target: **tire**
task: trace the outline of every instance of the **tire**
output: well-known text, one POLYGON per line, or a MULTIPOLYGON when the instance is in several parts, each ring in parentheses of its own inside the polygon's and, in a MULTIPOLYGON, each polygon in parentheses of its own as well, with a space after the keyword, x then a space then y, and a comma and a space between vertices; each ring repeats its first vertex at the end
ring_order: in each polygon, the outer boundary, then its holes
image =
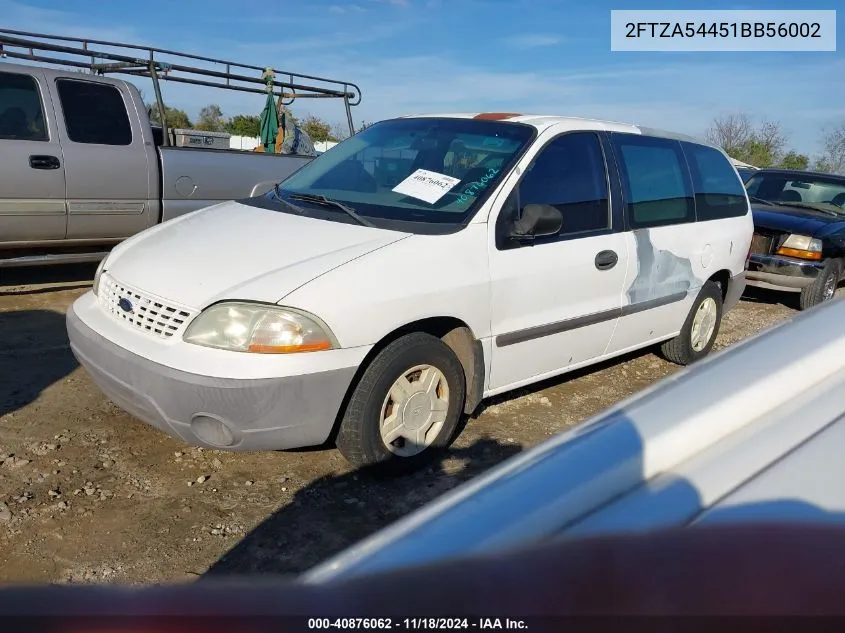
MULTIPOLYGON (((718 334, 722 316, 723 304, 721 287, 713 281, 707 281, 703 286, 692 307, 678 336, 662 344, 660 349, 663 356, 669 361, 679 365, 689 365, 708 355, 712 349, 718 334), (696 322, 696 316, 705 305, 709 306, 709 310, 715 309, 715 316, 713 316, 712 331, 703 346, 699 347, 693 339, 696 322)), ((702 324, 708 330, 707 324, 702 324)))
POLYGON ((840 262, 836 260, 830 260, 825 266, 816 280, 801 291, 799 301, 799 306, 801 310, 806 310, 819 304, 832 300, 835 296, 838 283, 842 273, 842 266, 840 262))
POLYGON ((466 383, 462 365, 452 350, 437 337, 423 333, 411 333, 392 342, 379 352, 366 368, 354 389, 342 417, 335 445, 346 460, 357 467, 378 465, 379 469, 394 474, 415 470, 430 462, 453 441, 464 407, 466 383), (400 434, 389 445, 382 435, 382 422, 386 417, 401 422, 396 432, 400 434), (410 441, 414 425, 424 429, 431 424, 424 438, 418 435, 410 441), (394 386, 403 376, 407 381, 404 392, 394 386), (416 382, 424 380, 434 387, 425 392, 416 382), (438 405, 443 409, 434 410, 438 405))

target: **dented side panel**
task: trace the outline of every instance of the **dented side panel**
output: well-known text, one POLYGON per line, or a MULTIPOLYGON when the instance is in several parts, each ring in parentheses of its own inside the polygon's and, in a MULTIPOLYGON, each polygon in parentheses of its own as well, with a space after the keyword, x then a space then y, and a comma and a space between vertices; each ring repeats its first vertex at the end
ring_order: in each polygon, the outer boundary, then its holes
POLYGON ((722 220, 636 230, 626 234, 630 256, 622 300, 623 312, 606 353, 610 354, 641 346, 646 341, 661 341, 676 335, 680 330, 703 284, 710 278, 722 276, 725 271, 732 277, 742 272, 751 232, 749 216, 722 220), (649 310, 625 313, 625 306, 638 306, 651 305, 649 310))
POLYGON ((641 346, 648 341, 656 341, 673 335, 679 331, 698 291, 706 278, 700 254, 713 248, 699 232, 695 223, 631 231, 625 234, 630 257, 622 298, 623 314, 605 353, 614 353, 641 346))

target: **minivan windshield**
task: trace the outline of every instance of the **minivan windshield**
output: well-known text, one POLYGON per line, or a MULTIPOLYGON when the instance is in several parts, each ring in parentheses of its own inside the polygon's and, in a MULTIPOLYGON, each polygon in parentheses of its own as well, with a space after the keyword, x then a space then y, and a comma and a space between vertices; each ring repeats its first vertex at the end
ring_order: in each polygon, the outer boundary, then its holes
POLYGON ((836 177, 810 173, 798 175, 773 172, 759 172, 751 177, 746 183, 746 189, 749 196, 754 200, 785 206, 800 208, 808 208, 830 214, 845 215, 845 179, 836 177))
POLYGON ((304 166, 280 183, 270 195, 275 195, 281 210, 298 209, 306 213, 315 208, 336 214, 339 219, 355 218, 386 227, 393 222, 459 225, 470 217, 533 139, 536 133, 533 127, 517 123, 477 119, 409 118, 384 121, 371 126, 339 144, 304 166))

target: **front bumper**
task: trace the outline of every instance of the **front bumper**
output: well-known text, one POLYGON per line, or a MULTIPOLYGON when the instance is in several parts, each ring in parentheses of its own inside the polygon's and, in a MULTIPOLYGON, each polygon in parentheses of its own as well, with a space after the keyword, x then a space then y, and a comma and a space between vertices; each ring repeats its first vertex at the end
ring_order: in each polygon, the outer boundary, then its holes
POLYGON ((752 253, 749 259, 746 272, 747 284, 752 286, 776 290, 798 292, 816 280, 824 266, 823 262, 814 262, 776 255, 765 255, 752 253))
POLYGON ((83 322, 73 304, 67 313, 67 328, 72 352, 101 390, 117 405, 139 419, 192 445, 227 450, 276 450, 320 445, 328 439, 345 395, 358 367, 354 366, 281 377, 243 379, 205 376, 171 368, 143 357, 105 338, 83 322))

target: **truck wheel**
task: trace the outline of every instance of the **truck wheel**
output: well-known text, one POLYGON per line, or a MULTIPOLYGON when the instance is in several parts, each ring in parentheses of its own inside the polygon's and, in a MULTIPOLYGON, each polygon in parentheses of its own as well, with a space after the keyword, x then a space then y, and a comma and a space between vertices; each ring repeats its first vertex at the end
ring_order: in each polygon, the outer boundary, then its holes
POLYGON ((712 281, 707 281, 703 286, 687 317, 682 329, 678 336, 662 344, 661 349, 662 355, 669 361, 679 365, 688 365, 706 356, 711 350, 718 334, 722 315, 722 294, 720 286, 712 281))
POLYGON ((354 390, 342 418, 336 441, 337 450, 354 466, 377 465, 392 472, 408 472, 430 462, 440 450, 449 446, 453 440, 464 406, 466 388, 463 367, 451 349, 437 337, 423 333, 411 333, 394 341, 381 350, 365 370, 354 390))
POLYGON ((842 273, 842 267, 839 261, 834 260, 830 260, 822 270, 815 281, 801 291, 799 301, 799 306, 801 310, 806 310, 818 304, 831 300, 835 297, 837 286, 842 273))

